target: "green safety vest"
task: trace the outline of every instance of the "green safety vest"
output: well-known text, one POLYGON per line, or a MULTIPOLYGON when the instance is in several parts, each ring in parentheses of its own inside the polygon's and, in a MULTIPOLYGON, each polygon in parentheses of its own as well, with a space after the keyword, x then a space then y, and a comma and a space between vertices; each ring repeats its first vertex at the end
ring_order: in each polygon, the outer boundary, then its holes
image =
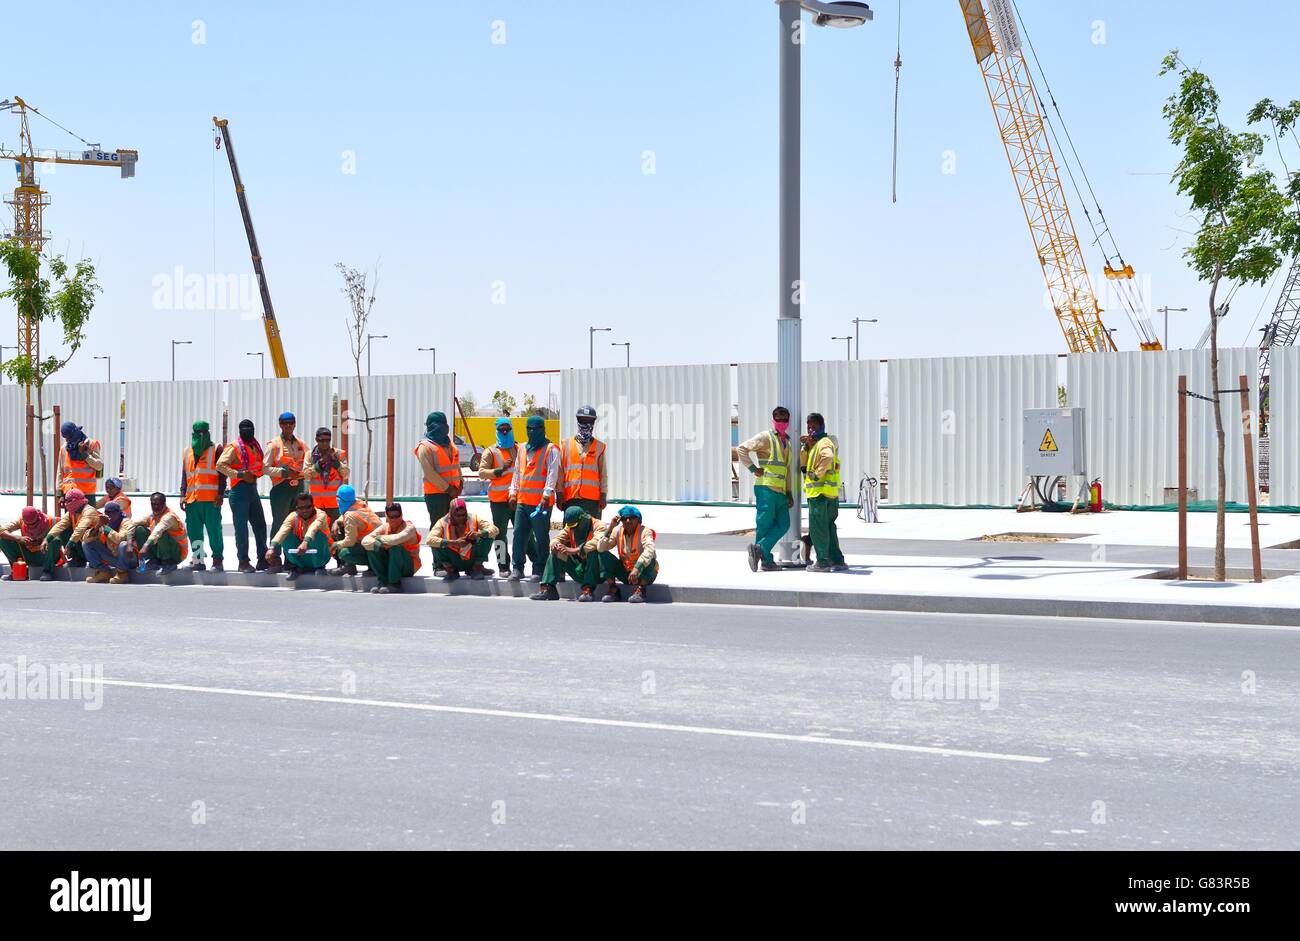
POLYGON ((760 474, 756 477, 755 485, 769 488, 784 493, 787 489, 789 457, 788 447, 783 450, 778 435, 774 432, 768 432, 769 440, 769 460, 759 460, 760 474))
POLYGON ((826 436, 809 448, 808 462, 805 468, 804 485, 804 491, 807 497, 826 497, 838 500, 840 485, 840 462, 837 449, 832 439, 826 436), (832 467, 826 475, 816 481, 812 479, 811 474, 822 440, 830 446, 833 457, 832 467))

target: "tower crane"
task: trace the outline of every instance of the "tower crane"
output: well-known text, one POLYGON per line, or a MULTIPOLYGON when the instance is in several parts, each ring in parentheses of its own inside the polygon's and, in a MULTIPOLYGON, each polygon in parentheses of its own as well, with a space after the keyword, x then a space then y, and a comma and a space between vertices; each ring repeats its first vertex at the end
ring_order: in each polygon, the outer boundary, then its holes
POLYGON ((1274 347, 1286 347, 1295 345, 1300 336, 1300 255, 1293 261, 1269 324, 1265 327, 1260 345, 1259 374, 1259 387, 1262 392, 1268 388, 1271 364, 1271 352, 1274 347))
POLYGON ((214 116, 213 122, 219 133, 216 145, 219 149, 224 144, 247 237, 252 261, 263 307, 263 320, 268 346, 274 369, 277 378, 289 378, 290 374, 274 310, 243 183, 238 167, 228 127, 228 119, 221 119, 214 116))
MULTIPOLYGON (((1113 351, 1117 348, 1103 321, 1066 197, 1050 137, 1055 134, 1045 118, 1024 52, 1013 0, 959 0, 973 50, 985 83, 1055 315, 1071 352, 1113 351)), ((1118 293, 1146 351, 1163 347, 1133 285, 1134 273, 1110 238, 1115 253, 1106 256, 1105 277, 1117 282, 1118 293)), ((1084 207, 1098 243, 1111 235, 1098 205, 1101 232, 1084 207)))

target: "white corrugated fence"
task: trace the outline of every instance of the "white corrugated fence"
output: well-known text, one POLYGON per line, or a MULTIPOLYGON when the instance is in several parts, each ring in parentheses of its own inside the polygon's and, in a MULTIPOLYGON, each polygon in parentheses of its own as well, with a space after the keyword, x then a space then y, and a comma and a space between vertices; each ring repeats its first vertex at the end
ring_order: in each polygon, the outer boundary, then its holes
POLYGON ((1300 506, 1300 346, 1285 349, 1275 348, 1272 352, 1270 362, 1270 436, 1269 440, 1270 488, 1269 503, 1276 506, 1300 506))

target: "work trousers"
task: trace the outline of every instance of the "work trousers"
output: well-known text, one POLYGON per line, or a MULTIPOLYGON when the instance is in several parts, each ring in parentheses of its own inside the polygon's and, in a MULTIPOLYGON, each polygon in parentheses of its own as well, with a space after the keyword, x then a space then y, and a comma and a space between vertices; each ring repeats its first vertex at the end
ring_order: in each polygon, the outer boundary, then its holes
MULTIPOLYGON (((600 553, 599 557, 602 568, 602 577, 609 581, 620 581, 626 584, 631 584, 628 580, 629 572, 617 555, 611 552, 600 553)), ((637 585, 648 586, 656 580, 658 573, 658 565, 657 560, 646 567, 638 577, 637 585)))
POLYGON ((485 564, 492 550, 493 540, 485 538, 476 541, 472 546, 470 558, 466 559, 455 551, 444 547, 433 549, 433 559, 435 567, 440 569, 449 565, 459 572, 467 572, 472 566, 485 564))
POLYGON ((549 555, 551 511, 550 507, 536 517, 531 516, 538 507, 525 505, 519 503, 513 521, 514 529, 512 549, 514 570, 522 573, 525 558, 531 560, 533 574, 540 575, 544 572, 549 555))
POLYGON ((292 483, 283 481, 273 485, 269 493, 269 499, 271 511, 271 534, 277 533, 284 520, 293 510, 297 496, 302 490, 302 481, 292 483))
POLYGON ((498 536, 496 541, 498 569, 504 572, 510 568, 511 559, 510 546, 508 532, 514 520, 514 515, 510 510, 508 501, 490 502, 491 515, 493 524, 498 530, 498 536))
POLYGON ((203 562, 201 547, 204 543, 204 534, 206 529, 207 537, 206 543, 210 549, 214 561, 223 561, 224 539, 221 522, 221 509, 215 501, 195 501, 185 505, 186 530, 189 543, 195 547, 195 562, 203 562))
POLYGON ((809 531, 816 555, 816 563, 824 565, 841 565, 846 563, 839 545, 836 521, 839 510, 838 497, 818 497, 809 498, 809 531))
POLYGON ((450 493, 445 491, 440 493, 426 494, 424 498, 430 520, 430 529, 444 516, 449 512, 452 497, 450 493))
POLYGON ((330 558, 329 550, 330 546, 329 539, 323 531, 316 534, 308 544, 308 551, 301 554, 294 552, 302 542, 292 530, 284 540, 281 546, 286 564, 307 571, 314 571, 324 568, 330 558))
POLYGON ((402 578, 414 576, 414 562, 410 554, 404 546, 387 548, 377 545, 367 551, 370 570, 377 578, 380 585, 392 585, 400 583, 402 578))
POLYGON ((255 484, 246 482, 237 482, 227 493, 233 519, 237 557, 240 563, 250 563, 248 530, 251 525, 257 552, 256 559, 260 561, 264 558, 267 546, 267 525, 260 497, 255 484))
POLYGON ((594 587, 602 578, 604 568, 599 554, 591 553, 586 558, 577 556, 564 558, 548 553, 545 569, 541 579, 541 585, 553 585, 562 580, 567 575, 585 587, 594 587))
MULTIPOLYGON (((50 550, 44 553, 28 548, 24 543, 3 538, 0 542, 0 550, 11 566, 21 558, 29 567, 33 566, 47 568, 47 560, 51 554, 50 550)), ((52 547, 53 554, 57 557, 57 547, 52 547)))
POLYGON ((755 541, 761 549, 763 561, 774 565, 772 551, 790 529, 790 511, 786 494, 765 486, 754 486, 754 493, 756 504, 756 526, 755 541))

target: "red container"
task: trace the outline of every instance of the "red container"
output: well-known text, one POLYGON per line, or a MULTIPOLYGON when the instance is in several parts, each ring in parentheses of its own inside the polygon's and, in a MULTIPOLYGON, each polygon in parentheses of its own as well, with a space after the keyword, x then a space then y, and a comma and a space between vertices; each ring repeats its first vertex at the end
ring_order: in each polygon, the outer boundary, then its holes
POLYGON ((28 580, 28 568, 25 560, 19 558, 11 567, 11 577, 13 581, 24 581, 28 580))

